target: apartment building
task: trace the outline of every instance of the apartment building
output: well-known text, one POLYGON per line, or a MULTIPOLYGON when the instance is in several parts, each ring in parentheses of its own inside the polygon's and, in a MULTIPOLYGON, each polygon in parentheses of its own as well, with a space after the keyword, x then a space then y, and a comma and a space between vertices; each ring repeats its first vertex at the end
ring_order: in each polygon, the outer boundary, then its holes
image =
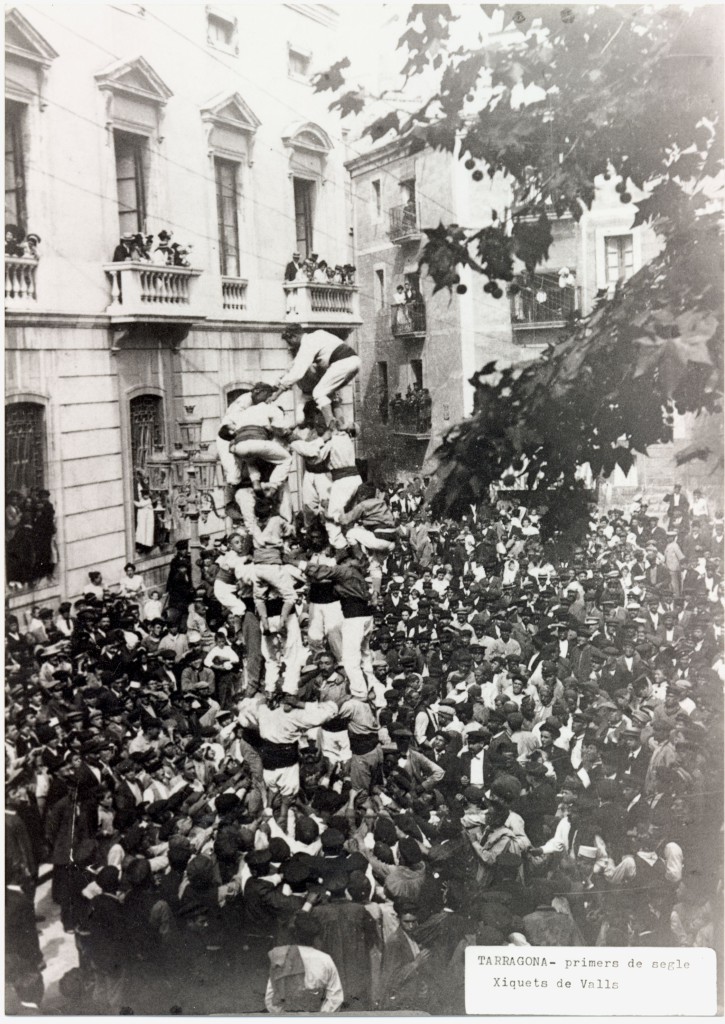
MULTIPOLYGON (((175 541, 189 530, 174 494, 156 501, 153 546, 136 547, 137 500, 155 453, 180 451, 185 419, 201 420, 201 441, 211 446, 226 405, 256 379, 277 380, 290 361, 279 332, 290 319, 352 337, 361 322, 357 286, 283 283, 292 251, 315 252, 332 264, 351 263, 351 211, 341 130, 310 86, 310 75, 336 57, 338 13, 328 5, 291 3, 274 6, 275 32, 269 31, 269 5, 55 5, 6 11, 5 227, 26 240, 18 254, 6 257, 6 490, 25 496, 47 489, 56 512, 57 570, 51 583, 17 589, 9 596, 11 609, 83 593, 89 569, 100 569, 108 582, 118 579, 125 561, 133 559, 148 579, 163 578, 175 541), (187 251, 185 267, 114 260, 121 234, 158 235, 165 230, 187 251)), ((200 526, 208 535, 224 530, 220 487, 200 526)), ((286 394, 291 418, 294 397, 286 394)))

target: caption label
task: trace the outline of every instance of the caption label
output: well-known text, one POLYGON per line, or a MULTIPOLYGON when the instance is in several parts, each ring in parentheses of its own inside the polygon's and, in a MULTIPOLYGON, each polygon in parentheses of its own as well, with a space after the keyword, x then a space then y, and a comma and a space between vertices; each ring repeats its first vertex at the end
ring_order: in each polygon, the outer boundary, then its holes
POLYGON ((466 949, 465 997, 467 1014, 551 1015, 708 1016, 717 1013, 715 950, 702 948, 598 947, 500 947, 476 946, 466 949))

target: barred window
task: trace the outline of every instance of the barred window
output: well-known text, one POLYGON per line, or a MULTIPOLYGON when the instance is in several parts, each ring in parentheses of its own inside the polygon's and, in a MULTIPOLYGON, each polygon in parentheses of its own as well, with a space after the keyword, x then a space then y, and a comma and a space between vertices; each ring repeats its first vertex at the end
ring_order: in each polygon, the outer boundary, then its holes
POLYGON ((130 400, 131 445, 134 480, 142 479, 147 487, 148 483, 146 468, 148 458, 153 452, 155 446, 163 446, 164 440, 163 401, 161 397, 153 395, 141 395, 130 400))
POLYGON ((24 494, 45 488, 45 411, 43 406, 37 403, 21 402, 6 406, 5 425, 5 457, 6 491, 19 491, 24 494))

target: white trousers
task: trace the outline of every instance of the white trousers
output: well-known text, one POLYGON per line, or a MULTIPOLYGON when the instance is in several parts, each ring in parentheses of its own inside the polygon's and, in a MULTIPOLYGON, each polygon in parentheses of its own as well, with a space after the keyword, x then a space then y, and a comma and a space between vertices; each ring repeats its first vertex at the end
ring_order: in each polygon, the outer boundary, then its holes
POLYGON ((287 479, 293 463, 292 454, 279 442, 275 440, 252 439, 236 442, 230 446, 230 452, 246 462, 250 478, 255 483, 261 482, 261 473, 256 460, 271 463, 275 467, 269 479, 270 485, 279 486, 287 479))
POLYGON ((349 680, 351 696, 366 700, 369 688, 374 679, 372 655, 370 649, 370 638, 373 631, 373 616, 359 616, 351 618, 344 618, 342 626, 342 664, 349 680))
POLYGON ((246 614, 247 609, 245 605, 238 596, 235 585, 214 580, 214 596, 221 605, 231 611, 233 615, 242 616, 246 614))
POLYGON ((317 739, 319 748, 322 755, 332 764, 342 763, 350 760, 352 756, 349 737, 347 730, 339 732, 330 732, 320 727, 317 739))
MULTIPOLYGON (((299 621, 293 612, 287 619, 286 636, 278 632, 261 634, 261 646, 265 661, 265 689, 269 692, 274 692, 281 673, 282 663, 284 663, 284 671, 282 685, 283 692, 295 695, 298 690, 301 671, 309 653, 302 642, 299 621)), ((268 621, 273 630, 279 630, 280 616, 273 616, 268 621)))
MULTIPOLYGON (((287 565, 259 563, 254 562, 254 567, 258 581, 264 584, 285 601, 295 602, 297 597, 289 567, 287 565)), ((264 589, 255 590, 255 596, 262 596, 264 589)))
POLYGON ((230 450, 230 442, 217 436, 216 443, 217 454, 224 473, 225 484, 236 485, 241 482, 241 466, 239 460, 230 450))
POLYGON ((336 548, 343 548, 347 546, 340 525, 331 521, 334 517, 342 513, 346 504, 363 482, 359 475, 355 475, 332 481, 328 506, 328 520, 326 524, 329 542, 336 548))
POLYGON ((329 500, 332 483, 331 476, 327 473, 313 473, 305 472, 303 477, 301 494, 304 512, 307 522, 311 521, 314 516, 327 514, 329 500))
POLYGON ((380 552, 393 550, 396 542, 378 538, 372 531, 358 525, 353 525, 347 532, 348 539, 354 543, 358 543, 363 548, 368 551, 380 552))
POLYGON ((299 763, 288 767, 273 769, 263 769, 263 776, 264 783, 271 794, 279 793, 283 797, 293 797, 299 792, 300 782, 299 763))
POLYGON ((334 362, 330 365, 312 391, 312 397, 319 409, 331 405, 331 396, 352 380, 359 372, 361 365, 360 356, 354 355, 334 362))
POLYGON ((326 638, 330 648, 338 663, 342 658, 342 631, 343 617, 339 600, 326 604, 310 603, 307 636, 310 649, 316 652, 321 652, 324 647, 324 642, 326 638))

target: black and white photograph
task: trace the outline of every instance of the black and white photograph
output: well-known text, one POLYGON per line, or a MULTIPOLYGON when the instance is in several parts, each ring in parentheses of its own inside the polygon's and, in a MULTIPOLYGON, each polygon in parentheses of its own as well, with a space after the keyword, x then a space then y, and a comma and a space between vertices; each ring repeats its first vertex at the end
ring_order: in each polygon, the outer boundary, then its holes
POLYGON ((13 1016, 573 1016, 723 1014, 723 632, 724 8, 718 4, 511 4, 67 2, 5 4, 5 759, 4 1014, 13 1016))

